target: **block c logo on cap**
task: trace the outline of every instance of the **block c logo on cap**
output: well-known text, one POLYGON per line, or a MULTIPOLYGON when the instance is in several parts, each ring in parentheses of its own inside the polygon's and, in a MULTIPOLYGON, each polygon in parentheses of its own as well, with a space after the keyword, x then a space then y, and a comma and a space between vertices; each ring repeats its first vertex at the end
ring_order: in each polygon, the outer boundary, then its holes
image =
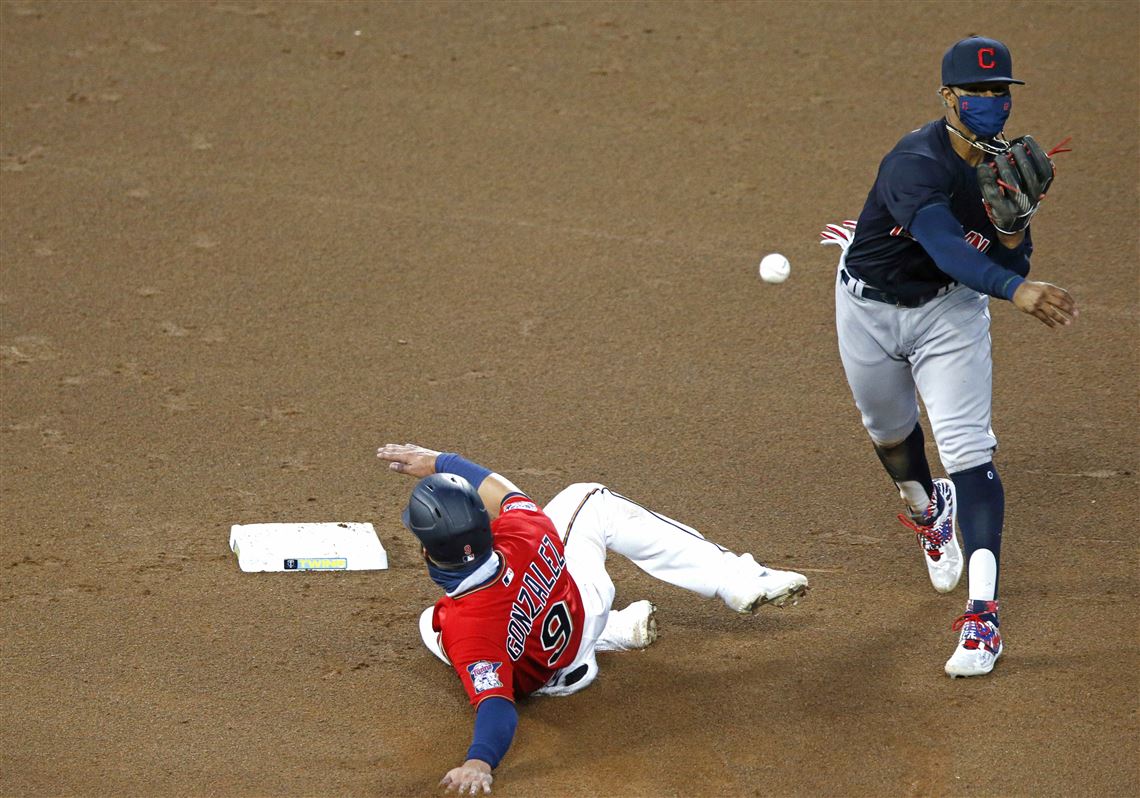
POLYGON ((994 48, 989 47, 979 48, 977 54, 979 66, 984 69, 991 69, 995 68, 996 64, 994 60, 995 52, 994 48))

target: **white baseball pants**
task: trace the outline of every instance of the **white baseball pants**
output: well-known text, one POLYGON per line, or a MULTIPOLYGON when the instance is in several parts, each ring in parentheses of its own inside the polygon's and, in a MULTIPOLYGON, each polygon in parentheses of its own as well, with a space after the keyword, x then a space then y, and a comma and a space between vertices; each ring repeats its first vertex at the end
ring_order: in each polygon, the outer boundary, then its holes
POLYGON ((733 553, 706 539, 694 529, 646 508, 598 483, 576 483, 562 490, 544 508, 565 543, 567 567, 579 588, 585 611, 585 626, 577 659, 535 694, 568 695, 589 686, 598 673, 594 647, 606 625, 615 595, 615 587, 605 568, 607 551, 613 551, 627 558, 651 576, 708 598, 715 596, 725 577, 726 571, 737 558, 733 553), (560 683, 565 675, 576 673, 583 665, 588 669, 570 685, 560 683))

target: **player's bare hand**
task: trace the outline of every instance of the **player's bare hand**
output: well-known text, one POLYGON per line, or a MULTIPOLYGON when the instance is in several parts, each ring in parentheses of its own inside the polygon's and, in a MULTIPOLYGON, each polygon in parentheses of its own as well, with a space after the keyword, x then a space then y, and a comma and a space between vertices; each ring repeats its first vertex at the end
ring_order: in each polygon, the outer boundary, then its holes
POLYGON ((471 795, 490 794, 493 778, 490 765, 486 762, 476 759, 469 759, 462 766, 454 768, 447 773, 440 782, 440 786, 445 787, 448 792, 455 791, 462 795, 466 793, 471 795))
POLYGON ((377 458, 389 462, 389 468, 396 472, 418 478, 425 477, 435 473, 435 467, 436 459, 440 453, 411 443, 399 444, 388 443, 377 450, 377 458))
POLYGON ((1067 326, 1080 315, 1075 301, 1067 291, 1057 286, 1048 283, 1025 280, 1016 290, 1012 300, 1015 306, 1023 312, 1033 316, 1049 327, 1067 326))

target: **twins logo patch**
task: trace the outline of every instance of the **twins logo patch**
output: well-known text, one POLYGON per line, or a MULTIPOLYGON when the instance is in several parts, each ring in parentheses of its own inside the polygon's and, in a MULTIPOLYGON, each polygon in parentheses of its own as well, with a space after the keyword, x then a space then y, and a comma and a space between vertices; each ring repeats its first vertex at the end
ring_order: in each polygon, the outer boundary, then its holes
POLYGON ((466 667, 472 679, 475 692, 477 694, 503 686, 497 672, 503 663, 498 662, 480 661, 466 667))

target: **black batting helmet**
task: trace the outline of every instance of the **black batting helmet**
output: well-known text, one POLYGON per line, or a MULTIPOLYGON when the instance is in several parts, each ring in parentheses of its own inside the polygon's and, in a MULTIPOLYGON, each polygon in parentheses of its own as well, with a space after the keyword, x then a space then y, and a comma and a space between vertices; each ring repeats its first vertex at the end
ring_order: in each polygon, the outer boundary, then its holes
POLYGON ((403 525, 418 538, 432 560, 443 567, 460 567, 475 560, 492 547, 490 517, 476 489, 466 480, 454 474, 435 474, 422 479, 413 490, 407 507, 402 514, 403 525))

